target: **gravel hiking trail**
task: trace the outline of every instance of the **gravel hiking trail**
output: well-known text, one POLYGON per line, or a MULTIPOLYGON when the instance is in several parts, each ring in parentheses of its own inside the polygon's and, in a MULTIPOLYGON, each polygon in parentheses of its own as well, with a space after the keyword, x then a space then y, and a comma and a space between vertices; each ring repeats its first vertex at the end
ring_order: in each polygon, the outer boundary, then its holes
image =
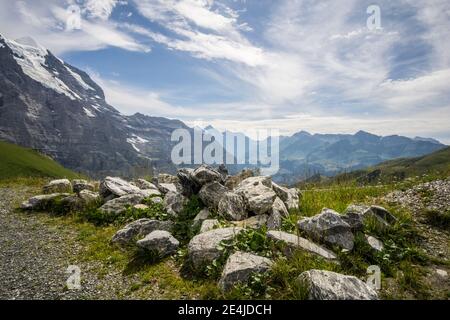
MULTIPOLYGON (((59 226, 45 222, 43 217, 37 214, 26 214, 15 210, 22 201, 36 193, 32 188, 22 186, 18 187, 0 187, 0 299, 53 300, 82 299, 136 299, 128 290, 134 281, 133 276, 123 277, 121 270, 108 269, 108 273, 100 275, 98 271, 100 266, 95 263, 77 261, 83 249, 81 244, 77 242, 77 231, 65 225, 59 226), (81 290, 69 290, 66 284, 70 274, 66 272, 70 265, 77 265, 81 271, 81 290)), ((147 298, 156 299, 159 297, 155 295, 147 298)))

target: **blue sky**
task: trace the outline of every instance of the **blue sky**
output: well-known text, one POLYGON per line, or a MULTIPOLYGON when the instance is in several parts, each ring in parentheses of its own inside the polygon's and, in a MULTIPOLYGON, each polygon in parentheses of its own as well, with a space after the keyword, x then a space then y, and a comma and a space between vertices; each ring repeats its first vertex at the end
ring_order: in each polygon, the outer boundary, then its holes
POLYGON ((361 129, 382 135, 397 134, 412 136, 432 136, 450 144, 450 40, 450 0, 427 0, 372 1, 356 0, 324 1, 302 0, 121 0, 49 0, 18 1, 0 0, 0 33, 11 38, 31 36, 65 61, 87 71, 104 88, 108 102, 125 114, 139 112, 150 115, 181 119, 188 124, 204 126, 211 124, 220 129, 243 131, 249 128, 268 128, 280 130, 283 135, 303 130, 327 133, 353 133, 361 129), (369 5, 378 5, 381 15, 381 29, 371 31, 367 26, 369 5), (76 30, 66 29, 71 4, 80 7, 81 28, 76 30))

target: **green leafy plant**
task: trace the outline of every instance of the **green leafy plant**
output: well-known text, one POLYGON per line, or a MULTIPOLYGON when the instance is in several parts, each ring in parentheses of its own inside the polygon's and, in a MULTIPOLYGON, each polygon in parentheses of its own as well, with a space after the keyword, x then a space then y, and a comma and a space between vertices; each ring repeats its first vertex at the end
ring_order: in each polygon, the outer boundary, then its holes
POLYGON ((203 208, 204 206, 200 199, 196 196, 192 196, 187 203, 181 213, 174 218, 175 222, 174 229, 173 228, 174 235, 180 242, 182 244, 188 243, 190 239, 198 233, 200 226, 193 223, 194 219, 203 208))

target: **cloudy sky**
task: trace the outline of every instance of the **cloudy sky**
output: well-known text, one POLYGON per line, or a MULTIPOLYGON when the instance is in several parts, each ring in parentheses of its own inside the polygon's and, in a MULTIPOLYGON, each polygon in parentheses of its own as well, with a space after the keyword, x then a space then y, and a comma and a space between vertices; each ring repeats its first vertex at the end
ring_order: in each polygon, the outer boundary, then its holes
POLYGON ((217 128, 244 131, 249 128, 271 128, 289 134, 302 130, 326 133, 353 133, 361 129, 383 135, 393 134, 433 137, 450 144, 450 0, 381 0, 374 3, 380 7, 381 26, 376 29, 368 28, 367 19, 373 15, 366 10, 374 2, 361 0, 129 0, 36 0, 22 1, 0 0, 0 34, 13 39, 29 35, 64 60, 88 72, 104 88, 108 102, 126 114, 141 113, 180 119, 191 125, 205 126, 211 124, 217 128), (81 25, 76 23, 79 10, 81 25))

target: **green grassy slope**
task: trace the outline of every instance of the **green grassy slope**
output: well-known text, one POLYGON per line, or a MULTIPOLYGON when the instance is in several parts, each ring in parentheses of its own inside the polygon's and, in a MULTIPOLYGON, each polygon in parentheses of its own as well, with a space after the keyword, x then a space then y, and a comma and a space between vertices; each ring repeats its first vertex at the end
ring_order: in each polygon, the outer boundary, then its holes
POLYGON ((0 180, 12 179, 16 178, 39 177, 62 178, 68 178, 70 179, 82 176, 63 167, 50 158, 31 149, 24 148, 16 145, 0 141, 0 180))
MULTIPOLYGON (((360 181, 369 183, 374 182, 386 182, 397 181, 412 177, 427 175, 435 176, 436 178, 448 176, 450 173, 450 147, 449 147, 427 155, 415 158, 391 160, 365 170, 354 172, 352 178, 356 178, 360 181), (370 178, 370 175, 374 175, 373 179, 370 178)), ((345 177, 345 174, 340 176, 345 177)), ((339 180, 340 177, 335 178, 339 180)))
POLYGON ((393 173, 403 171, 408 175, 417 174, 421 174, 433 172, 442 172, 449 171, 450 167, 450 147, 438 151, 431 154, 420 157, 408 159, 402 159, 385 162, 375 167, 375 169, 379 169, 387 173, 393 173))
POLYGON ((442 178, 450 175, 450 146, 436 152, 420 157, 399 159, 387 161, 375 166, 365 169, 341 174, 331 178, 320 176, 300 184, 301 186, 308 185, 324 186, 329 185, 354 183, 365 184, 388 183, 402 181, 407 178, 419 177, 423 175, 427 175, 431 178, 442 178))

